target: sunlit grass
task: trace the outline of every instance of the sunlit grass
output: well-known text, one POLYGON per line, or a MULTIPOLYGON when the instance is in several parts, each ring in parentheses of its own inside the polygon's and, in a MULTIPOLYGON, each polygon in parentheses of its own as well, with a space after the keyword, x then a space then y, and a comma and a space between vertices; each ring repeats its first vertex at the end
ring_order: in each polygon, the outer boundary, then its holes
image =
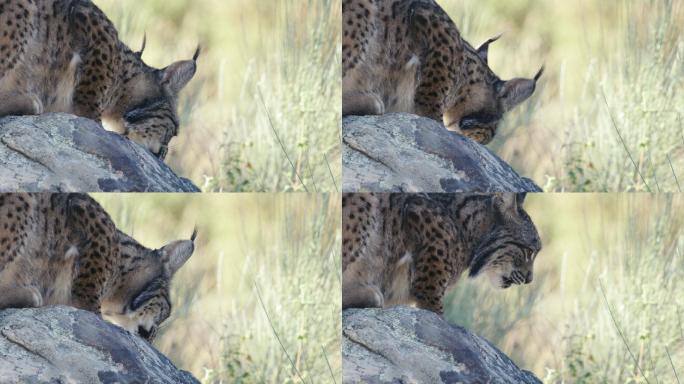
POLYGON ((477 45, 500 33, 504 36, 490 48, 490 66, 504 79, 532 75, 544 63, 547 70, 535 97, 508 116, 491 148, 514 166, 519 173, 531 177, 548 191, 680 191, 684 170, 684 2, 673 0, 631 1, 627 0, 593 1, 530 0, 510 1, 440 0, 468 40, 477 45))
POLYGON ((446 314, 448 320, 470 329, 493 342, 511 356, 521 367, 531 370, 548 383, 671 383, 684 374, 684 288, 684 256, 681 252, 684 242, 684 222, 678 213, 684 208, 684 199, 667 195, 564 195, 534 195, 528 202, 530 214, 538 224, 544 245, 535 265, 535 281, 530 285, 501 291, 489 287, 488 282, 478 280, 461 283, 447 299, 446 314))
POLYGON ((99 195, 95 196, 112 215, 120 229, 131 234, 145 245, 156 248, 176 238, 187 238, 195 225, 200 229, 195 254, 176 276, 172 286, 173 315, 165 324, 154 345, 180 368, 190 371, 205 383, 267 383, 333 382, 333 377, 338 383, 341 370, 340 341, 341 330, 340 199, 338 195, 231 195, 211 194, 202 196, 138 194, 134 195, 99 195))
POLYGON ((202 47, 198 73, 180 99, 181 129, 179 136, 172 141, 167 163, 180 175, 188 177, 206 191, 336 191, 341 171, 339 144, 341 105, 341 14, 341 0, 252 1, 248 0, 95 0, 118 28, 123 41, 134 49, 138 49, 146 32, 147 46, 143 59, 152 66, 163 67, 176 60, 189 58, 199 43, 202 47))

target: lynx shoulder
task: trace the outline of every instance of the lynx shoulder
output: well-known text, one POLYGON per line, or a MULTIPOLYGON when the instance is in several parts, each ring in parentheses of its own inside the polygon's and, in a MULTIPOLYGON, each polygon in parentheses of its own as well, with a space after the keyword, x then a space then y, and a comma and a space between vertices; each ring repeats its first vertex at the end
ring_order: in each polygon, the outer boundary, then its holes
POLYGON ((170 140, 178 133, 177 103, 179 94, 195 74, 199 49, 191 60, 179 61, 161 69, 152 68, 142 61, 142 51, 134 52, 120 41, 116 28, 103 12, 89 0, 5 0, 0 6, 0 116, 39 114, 47 112, 65 112, 101 121, 106 120, 119 133, 144 146, 161 159, 165 158, 170 140))
POLYGON ((476 49, 463 39, 454 22, 434 0, 343 0, 343 115, 375 115, 390 112, 404 112, 413 113, 443 122, 447 129, 458 132, 482 144, 488 144, 495 135, 498 124, 505 113, 526 100, 533 94, 543 69, 532 79, 518 78, 506 81, 501 80, 488 66, 489 45, 499 37, 491 39, 476 49))
POLYGON ((0 309, 9 308, 36 307, 47 305, 69 305, 100 314, 105 318, 142 337, 151 340, 160 324, 170 315, 171 307, 169 289, 172 277, 193 253, 195 234, 188 240, 174 241, 159 249, 148 249, 129 236, 118 230, 108 214, 98 203, 87 195, 69 194, 0 194, 0 305, 0 309))
POLYGON ((529 284, 533 278, 533 264, 542 245, 533 222, 523 208, 524 194, 467 195, 463 194, 348 194, 343 197, 343 308, 358 307, 377 307, 412 304, 439 313, 443 311, 443 297, 447 289, 455 284, 466 269, 471 277, 485 273, 496 287, 507 288, 514 284, 529 284))

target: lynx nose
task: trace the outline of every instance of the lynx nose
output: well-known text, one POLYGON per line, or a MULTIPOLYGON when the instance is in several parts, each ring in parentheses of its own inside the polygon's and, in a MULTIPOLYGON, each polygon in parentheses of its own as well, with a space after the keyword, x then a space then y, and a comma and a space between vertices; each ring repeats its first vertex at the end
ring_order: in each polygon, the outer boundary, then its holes
POLYGON ((532 282, 533 278, 533 272, 531 271, 529 271, 525 277, 525 284, 530 284, 532 282))
POLYGON ((156 335, 156 329, 153 325, 149 330, 143 327, 144 326, 139 326, 138 329, 138 335, 142 338, 146 340, 151 342, 154 338, 156 335))

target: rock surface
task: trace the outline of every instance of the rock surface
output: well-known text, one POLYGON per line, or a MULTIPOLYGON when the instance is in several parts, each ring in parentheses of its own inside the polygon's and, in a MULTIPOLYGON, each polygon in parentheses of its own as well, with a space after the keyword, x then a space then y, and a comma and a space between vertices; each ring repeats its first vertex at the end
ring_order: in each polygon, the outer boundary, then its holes
POLYGON ((67 307, 41 307, 43 308, 0 311, 0 383, 25 383, 29 384, 56 383, 188 383, 200 383, 188 373, 177 369, 169 360, 141 338, 132 335, 122 329, 103 320, 95 314, 67 307))
POLYGON ((343 383, 387 384, 392 383, 442 383, 447 384, 464 383, 542 383, 532 373, 520 369, 505 355, 484 339, 469 332, 461 327, 449 325, 439 316, 431 312, 407 307, 396 307, 388 309, 351 309, 343 311, 343 338, 342 342, 343 370, 343 383))
POLYGON ((531 180, 521 177, 507 164, 484 146, 453 132, 446 130, 443 125, 431 119, 408 114, 390 114, 379 116, 346 116, 343 121, 343 178, 344 192, 542 192, 531 180))
POLYGON ((144 148, 115 133, 106 131, 94 121, 66 114, 46 114, 35 116, 7 117, 0 119, 0 192, 148 192, 200 192, 189 180, 181 178, 144 148))

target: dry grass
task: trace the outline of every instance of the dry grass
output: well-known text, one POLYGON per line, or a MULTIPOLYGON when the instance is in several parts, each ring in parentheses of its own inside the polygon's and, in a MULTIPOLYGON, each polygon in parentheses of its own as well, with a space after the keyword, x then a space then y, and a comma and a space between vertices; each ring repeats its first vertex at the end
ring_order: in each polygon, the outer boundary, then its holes
POLYGON ((196 224, 199 230, 197 247, 194 255, 174 279, 172 289, 173 312, 154 345, 181 368, 190 371, 205 383, 274 383, 309 382, 333 382, 333 376, 339 381, 341 369, 340 342, 341 328, 340 195, 283 194, 279 195, 208 194, 196 196, 177 194, 130 194, 126 195, 96 195, 121 228, 149 247, 158 247, 175 238, 187 238, 196 224))
POLYGON ((509 354, 521 367, 531 370, 548 383, 673 383, 684 374, 684 286, 681 277, 684 273, 684 256, 681 251, 684 246, 684 222, 678 213, 684 208, 684 199, 680 196, 661 195, 577 194, 546 194, 528 197, 528 211, 539 227, 544 247, 535 264, 535 281, 529 286, 513 287, 505 291, 491 289, 486 281, 469 281, 459 285, 447 298, 446 315, 449 320, 479 333, 509 354))
POLYGON ((341 45, 339 36, 341 25, 341 0, 282 0, 266 2, 247 0, 95 0, 118 28, 123 41, 134 49, 139 47, 146 32, 147 46, 143 59, 152 66, 163 67, 176 60, 189 58, 199 43, 203 48, 197 75, 183 93, 180 101, 181 133, 171 143, 168 164, 181 175, 188 177, 207 191, 322 191, 335 192, 342 172, 339 148, 341 104, 341 45))
POLYGON ((470 42, 476 45, 500 33, 505 34, 490 50, 490 66, 504 79, 532 75, 544 63, 547 68, 540 87, 532 99, 507 117, 496 140, 490 147, 522 174, 531 177, 548 191, 680 191, 679 179, 684 177, 684 2, 673 0, 649 0, 639 1, 619 0, 603 1, 581 0, 570 2, 558 0, 532 0, 510 1, 440 0, 470 42))

